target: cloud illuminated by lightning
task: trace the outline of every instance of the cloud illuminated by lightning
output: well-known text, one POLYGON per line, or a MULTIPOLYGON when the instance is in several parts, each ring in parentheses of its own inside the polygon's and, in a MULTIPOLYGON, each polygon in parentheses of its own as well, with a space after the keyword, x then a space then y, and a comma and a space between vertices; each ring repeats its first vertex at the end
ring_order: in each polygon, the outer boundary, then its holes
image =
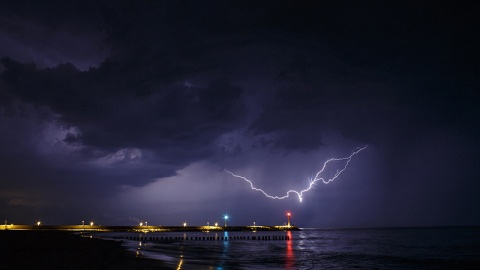
POLYGON ((359 153, 363 150, 367 148, 368 144, 366 146, 359 148, 350 155, 351 156, 340 158, 331 158, 324 162, 323 166, 320 171, 317 172, 314 178, 310 179, 309 182, 308 188, 304 189, 300 191, 292 190, 287 191, 285 196, 273 196, 268 194, 263 190, 254 186, 253 182, 245 177, 235 174, 232 172, 225 169, 225 171, 235 177, 240 178, 244 180, 249 183, 252 190, 258 191, 262 193, 267 197, 273 199, 284 199, 289 197, 291 193, 297 194, 300 202, 302 202, 303 198, 303 193, 307 192, 314 187, 317 182, 322 181, 325 185, 333 181, 344 171, 345 171, 348 165, 354 156, 359 153), (325 170, 330 162, 334 162, 337 161, 345 161, 344 167, 339 170, 338 169, 332 178, 326 179, 320 176, 325 170))

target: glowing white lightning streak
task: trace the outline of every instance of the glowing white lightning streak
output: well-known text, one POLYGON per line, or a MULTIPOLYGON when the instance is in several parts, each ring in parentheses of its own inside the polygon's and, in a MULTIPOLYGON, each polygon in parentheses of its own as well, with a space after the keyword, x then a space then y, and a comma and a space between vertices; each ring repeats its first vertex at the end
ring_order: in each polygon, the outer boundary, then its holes
POLYGON ((322 181, 323 183, 327 184, 335 180, 347 167, 352 158, 357 154, 363 150, 367 148, 368 144, 366 146, 359 148, 350 155, 350 156, 342 158, 331 158, 326 161, 323 165, 322 169, 316 173, 315 177, 309 180, 309 184, 308 188, 300 191, 292 190, 287 191, 286 195, 282 196, 273 196, 268 194, 263 190, 254 186, 251 180, 250 180, 245 177, 235 174, 230 171, 226 170, 224 171, 235 177, 240 178, 244 180, 249 183, 252 190, 258 191, 262 193, 267 197, 273 199, 283 199, 288 198, 291 193, 296 193, 301 203, 303 199, 303 193, 307 192, 314 187, 314 186, 318 181, 322 181), (326 180, 319 175, 327 168, 327 164, 335 161, 346 161, 344 167, 336 172, 332 178, 326 180))

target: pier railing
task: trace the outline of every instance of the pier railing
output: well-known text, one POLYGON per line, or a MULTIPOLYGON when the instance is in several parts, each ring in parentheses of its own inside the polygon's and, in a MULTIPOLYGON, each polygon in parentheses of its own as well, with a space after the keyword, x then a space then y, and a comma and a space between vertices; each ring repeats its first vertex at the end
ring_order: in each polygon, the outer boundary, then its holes
POLYGON ((191 241, 221 241, 244 240, 261 240, 265 241, 278 240, 290 240, 290 236, 286 235, 256 235, 252 236, 246 235, 241 236, 142 236, 117 236, 111 238, 117 240, 121 239, 138 241, 157 242, 168 242, 191 241))

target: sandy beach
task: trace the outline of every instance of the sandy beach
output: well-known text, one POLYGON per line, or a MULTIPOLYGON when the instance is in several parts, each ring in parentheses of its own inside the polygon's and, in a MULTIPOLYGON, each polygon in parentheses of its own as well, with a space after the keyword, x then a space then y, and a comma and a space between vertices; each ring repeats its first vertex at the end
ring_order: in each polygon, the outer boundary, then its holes
POLYGON ((10 231, 0 231, 0 269, 170 269, 164 264, 158 260, 137 257, 134 253, 126 251, 122 246, 120 242, 104 240, 86 237, 66 231, 10 231))

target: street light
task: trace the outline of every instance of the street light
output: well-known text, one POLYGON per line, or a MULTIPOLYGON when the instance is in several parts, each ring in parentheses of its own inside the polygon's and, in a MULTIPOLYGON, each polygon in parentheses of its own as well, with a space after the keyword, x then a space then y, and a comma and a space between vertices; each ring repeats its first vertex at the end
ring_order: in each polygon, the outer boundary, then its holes
POLYGON ((37 223, 37 226, 40 226, 41 222, 39 221, 37 221, 36 225, 37 223))
POLYGON ((228 226, 227 225, 227 221, 229 217, 228 215, 224 215, 224 227, 228 226))
POLYGON ((94 222, 92 220, 90 223, 90 226, 93 226, 94 224, 94 222))
POLYGON ((143 226, 143 222, 140 222, 139 226, 141 226, 139 227, 143 226))
POLYGON ((218 222, 215 222, 215 227, 218 227, 218 222))
POLYGON ((186 227, 187 225, 187 223, 185 221, 183 224, 183 227, 186 227))

